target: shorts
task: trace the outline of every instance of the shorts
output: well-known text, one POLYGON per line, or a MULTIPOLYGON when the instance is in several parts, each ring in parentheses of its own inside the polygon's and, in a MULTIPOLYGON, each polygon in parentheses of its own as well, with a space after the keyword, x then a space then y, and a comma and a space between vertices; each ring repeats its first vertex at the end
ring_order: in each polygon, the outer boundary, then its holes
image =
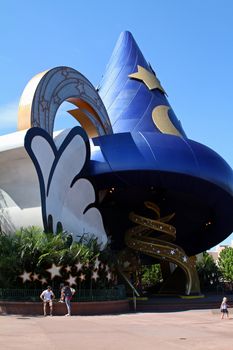
POLYGON ((220 311, 224 314, 228 314, 228 310, 227 309, 223 309, 220 311))
POLYGON ((51 307, 53 303, 52 300, 45 300, 43 301, 46 305, 48 303, 50 307, 51 307))

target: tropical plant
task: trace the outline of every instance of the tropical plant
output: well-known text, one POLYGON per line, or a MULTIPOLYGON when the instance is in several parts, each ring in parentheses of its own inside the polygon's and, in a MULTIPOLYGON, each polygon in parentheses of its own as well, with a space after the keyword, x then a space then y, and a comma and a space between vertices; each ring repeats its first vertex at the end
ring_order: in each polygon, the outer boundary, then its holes
POLYGON ((210 290, 216 288, 216 286, 219 282, 219 273, 218 266, 216 265, 212 256, 206 252, 203 252, 201 257, 197 262, 196 266, 200 281, 200 284, 201 290, 210 290))
POLYGON ((141 276, 142 287, 146 289, 159 284, 163 281, 162 276, 162 274, 160 264, 152 264, 154 265, 144 266, 142 267, 141 276))
POLYGON ((230 285, 232 291, 233 283, 233 248, 231 247, 227 247, 221 251, 219 255, 218 263, 219 269, 220 271, 224 282, 228 282, 230 285))
MULTIPOLYGON (((82 283, 82 287, 90 287, 90 280, 92 277, 93 269, 96 268, 95 262, 97 258, 107 263, 106 257, 109 256, 109 246, 103 251, 101 251, 96 239, 82 236, 80 242, 74 242, 71 235, 65 232, 62 232, 55 235, 51 233, 44 233, 39 227, 32 227, 24 228, 11 235, 0 233, 0 288, 12 288, 16 287, 37 288, 41 288, 41 282, 39 279, 23 281, 19 277, 24 271, 33 273, 42 277, 49 281, 50 275, 47 271, 53 264, 61 267, 61 278, 55 277, 52 282, 53 287, 58 287, 62 279, 67 279, 69 274, 66 268, 68 265, 70 274, 77 277, 77 271, 76 264, 81 264, 83 273, 85 273, 85 279, 82 283)), ((106 282, 106 275, 103 264, 102 271, 98 270, 98 277, 91 285, 93 287, 104 286, 102 279, 106 282)))

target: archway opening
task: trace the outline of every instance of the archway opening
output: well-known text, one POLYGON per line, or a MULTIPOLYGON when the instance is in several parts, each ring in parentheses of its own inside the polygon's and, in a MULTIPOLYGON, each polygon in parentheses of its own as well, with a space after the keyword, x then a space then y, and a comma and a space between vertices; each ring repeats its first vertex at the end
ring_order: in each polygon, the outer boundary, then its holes
POLYGON ((57 111, 56 116, 54 122, 54 131, 58 131, 69 128, 72 128, 80 124, 68 111, 74 107, 72 103, 65 101, 59 107, 57 111))

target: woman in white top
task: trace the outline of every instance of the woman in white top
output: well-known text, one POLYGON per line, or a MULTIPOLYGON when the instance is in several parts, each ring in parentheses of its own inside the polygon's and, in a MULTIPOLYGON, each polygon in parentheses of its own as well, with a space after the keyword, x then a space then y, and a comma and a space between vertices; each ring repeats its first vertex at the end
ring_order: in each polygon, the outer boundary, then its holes
POLYGON ((48 286, 46 290, 45 290, 41 293, 40 297, 43 301, 43 304, 44 316, 46 316, 46 310, 47 304, 49 304, 50 310, 50 316, 52 316, 53 306, 53 299, 55 296, 50 286, 48 286))

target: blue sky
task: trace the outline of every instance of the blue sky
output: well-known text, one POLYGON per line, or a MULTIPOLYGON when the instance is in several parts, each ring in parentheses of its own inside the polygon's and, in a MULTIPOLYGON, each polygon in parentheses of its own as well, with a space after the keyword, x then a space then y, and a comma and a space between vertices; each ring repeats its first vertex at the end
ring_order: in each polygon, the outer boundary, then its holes
MULTIPOLYGON (((17 108, 22 91, 29 80, 36 74, 47 69, 62 65, 69 66, 78 70, 83 74, 96 86, 99 81, 121 31, 128 30, 132 32, 145 57, 152 65, 163 86, 168 94, 168 98, 188 137, 209 146, 217 152, 233 167, 233 90, 232 86, 233 80, 233 1, 229 0, 150 0, 139 1, 135 0, 100 1, 90 0, 80 1, 42 0, 38 1, 20 0, 2 0, 0 12, 0 126, 0 135, 16 131, 17 119, 17 108)), ((71 118, 59 118, 56 123, 56 128, 62 128, 69 125, 71 118)))

